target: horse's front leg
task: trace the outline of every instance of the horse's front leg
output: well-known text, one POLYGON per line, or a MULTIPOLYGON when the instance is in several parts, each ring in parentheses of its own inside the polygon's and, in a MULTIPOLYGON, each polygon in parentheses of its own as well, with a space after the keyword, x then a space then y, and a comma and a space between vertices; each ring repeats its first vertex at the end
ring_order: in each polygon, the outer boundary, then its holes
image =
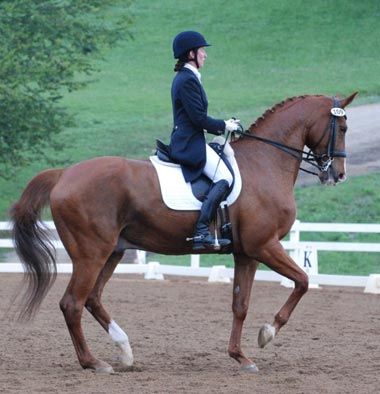
POLYGON ((241 364, 242 369, 252 372, 258 372, 258 369, 253 361, 245 356, 241 349, 241 337, 243 325, 247 314, 252 286, 258 262, 245 256, 239 255, 234 255, 235 262, 233 291, 233 302, 232 306, 233 314, 233 322, 228 351, 230 356, 236 360, 241 364))
POLYGON ((275 316, 273 324, 274 325, 266 324, 260 329, 258 340, 259 346, 263 347, 273 339, 280 329, 280 328, 286 324, 289 319, 291 314, 302 297, 308 291, 308 275, 287 255, 280 242, 276 240, 265 246, 260 253, 260 261, 262 261, 269 267, 275 271, 291 280, 295 282, 295 287, 285 303, 275 316))

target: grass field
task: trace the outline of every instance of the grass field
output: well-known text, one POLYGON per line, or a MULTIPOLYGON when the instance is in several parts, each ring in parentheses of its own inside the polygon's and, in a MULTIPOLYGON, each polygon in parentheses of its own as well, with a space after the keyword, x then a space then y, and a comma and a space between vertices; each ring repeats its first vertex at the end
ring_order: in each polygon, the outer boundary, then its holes
MULTIPOLYGON (((238 116, 246 127, 269 106, 287 97, 308 93, 337 94, 346 95, 355 91, 361 92, 356 104, 380 101, 380 81, 378 77, 380 66, 380 3, 372 0, 356 0, 315 1, 239 0, 232 2, 226 0, 192 1, 164 0, 160 1, 136 0, 133 9, 135 19, 133 40, 127 40, 105 54, 104 61, 98 63, 99 73, 85 90, 65 95, 64 103, 76 117, 76 126, 65 130, 59 137, 66 147, 52 156, 68 164, 96 156, 119 155, 135 158, 146 158, 151 152, 157 137, 167 141, 170 135, 172 119, 170 97, 170 87, 174 62, 171 51, 172 38, 181 30, 193 29, 202 31, 212 45, 208 50, 208 58, 202 76, 209 100, 209 113, 216 117, 238 116)), ((336 194, 331 190, 315 191, 313 187, 297 190, 300 220, 308 221, 357 221, 380 222, 379 211, 370 210, 373 201, 378 201, 378 192, 370 187, 377 179, 363 177, 350 181, 338 188, 336 194), (340 205, 346 206, 346 212, 358 212, 354 218, 331 208, 331 215, 326 215, 326 208, 340 205)), ((8 207, 17 197, 29 178, 48 166, 44 161, 35 161, 9 181, 0 180, 0 217, 5 218, 8 207)))

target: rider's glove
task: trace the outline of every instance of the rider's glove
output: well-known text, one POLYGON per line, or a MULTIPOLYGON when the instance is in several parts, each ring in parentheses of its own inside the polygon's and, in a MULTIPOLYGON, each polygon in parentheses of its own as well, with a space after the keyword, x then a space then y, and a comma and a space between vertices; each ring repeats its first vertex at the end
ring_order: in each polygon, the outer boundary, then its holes
POLYGON ((232 118, 228 120, 223 121, 225 122, 225 131, 230 132, 236 131, 240 128, 239 127, 240 120, 232 118))

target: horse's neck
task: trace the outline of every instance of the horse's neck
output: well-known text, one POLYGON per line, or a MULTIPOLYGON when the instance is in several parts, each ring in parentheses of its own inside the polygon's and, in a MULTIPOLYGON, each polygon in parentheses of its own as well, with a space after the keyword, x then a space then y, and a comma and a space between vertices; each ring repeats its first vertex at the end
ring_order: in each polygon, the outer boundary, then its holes
MULTIPOLYGON (((270 171, 272 178, 276 178, 283 183, 286 182, 293 186, 297 178, 300 166, 300 162, 291 155, 269 144, 246 137, 240 144, 245 146, 242 151, 243 155, 253 157, 254 163, 250 168, 253 172, 259 168, 261 172, 270 171)), ((306 127, 304 119, 298 108, 293 107, 287 111, 282 110, 277 113, 271 113, 267 119, 261 119, 257 125, 251 126, 250 131, 254 135, 275 141, 287 146, 302 150, 304 146, 305 142, 306 127)))
POLYGON ((284 108, 279 108, 268 115, 262 117, 257 121, 257 125, 252 125, 250 131, 255 135, 276 141, 288 146, 298 149, 303 149, 305 142, 306 121, 305 123, 306 104, 301 108, 304 101, 300 101, 290 105, 290 107, 285 105, 284 108))

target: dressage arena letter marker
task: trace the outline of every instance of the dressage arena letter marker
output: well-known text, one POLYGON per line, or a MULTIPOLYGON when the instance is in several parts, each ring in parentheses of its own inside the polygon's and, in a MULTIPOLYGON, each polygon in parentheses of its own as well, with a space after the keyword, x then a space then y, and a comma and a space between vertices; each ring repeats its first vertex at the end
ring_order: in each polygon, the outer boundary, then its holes
MULTIPOLYGON (((300 253, 302 253, 301 258, 298 262, 299 266, 301 261, 303 261, 303 265, 300 267, 308 274, 309 278, 311 274, 313 277, 314 275, 318 275, 318 262, 317 251, 315 247, 309 246, 305 246, 305 248, 300 250, 300 253)), ((309 288, 319 288, 319 285, 316 283, 311 282, 310 284, 309 282, 309 288)))
POLYGON ((304 254, 304 268, 305 270, 312 267, 311 263, 309 259, 311 253, 313 252, 309 251, 306 251, 305 249, 304 254))

